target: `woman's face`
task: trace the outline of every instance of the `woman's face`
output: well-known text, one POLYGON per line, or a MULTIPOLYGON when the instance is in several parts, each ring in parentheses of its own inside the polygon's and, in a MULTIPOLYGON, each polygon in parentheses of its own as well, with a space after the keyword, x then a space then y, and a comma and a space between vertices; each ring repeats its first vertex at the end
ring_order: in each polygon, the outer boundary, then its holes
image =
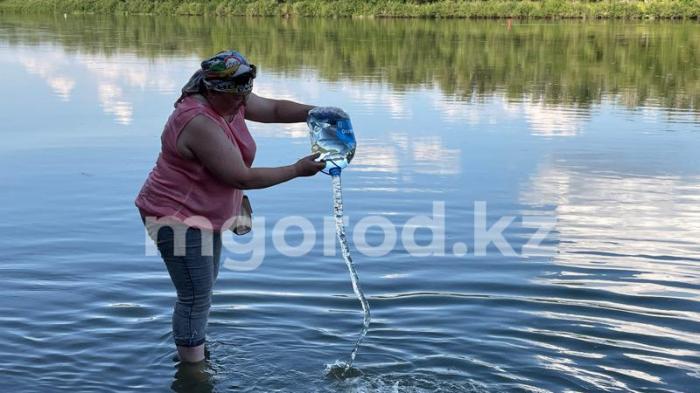
POLYGON ((237 95, 229 93, 213 91, 207 93, 207 99, 214 110, 222 116, 234 115, 240 110, 241 106, 245 105, 248 95, 237 95))

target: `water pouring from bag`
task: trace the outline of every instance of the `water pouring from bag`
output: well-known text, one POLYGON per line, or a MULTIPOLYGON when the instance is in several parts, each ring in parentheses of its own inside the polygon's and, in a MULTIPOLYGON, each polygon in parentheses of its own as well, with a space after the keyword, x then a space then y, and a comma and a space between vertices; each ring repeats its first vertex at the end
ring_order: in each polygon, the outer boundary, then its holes
POLYGON ((359 285, 359 278, 352 261, 343 223, 343 209, 341 179, 341 170, 346 168, 354 156, 356 147, 356 142, 349 116, 342 109, 331 107, 317 107, 310 111, 307 121, 309 127, 312 152, 321 154, 318 160, 324 160, 326 164, 325 173, 332 175, 334 206, 334 214, 337 236, 340 244, 343 257, 349 270, 354 292, 361 304, 363 311, 363 326, 352 352, 348 363, 338 362, 329 366, 327 371, 328 375, 338 378, 346 378, 359 375, 359 370, 353 369, 352 366, 360 345, 368 330, 371 319, 369 305, 359 285))

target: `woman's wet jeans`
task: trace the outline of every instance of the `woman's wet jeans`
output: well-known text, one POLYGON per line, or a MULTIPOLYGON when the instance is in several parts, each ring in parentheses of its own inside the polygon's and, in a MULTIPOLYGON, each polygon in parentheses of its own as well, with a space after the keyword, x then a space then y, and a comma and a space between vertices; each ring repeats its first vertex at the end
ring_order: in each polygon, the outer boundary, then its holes
POLYGON ((191 347, 199 346, 205 342, 205 334, 211 303, 213 286, 217 278, 220 266, 221 244, 221 233, 208 231, 182 225, 167 225, 157 228, 157 235, 153 229, 149 228, 149 235, 154 239, 164 261, 177 293, 177 300, 175 304, 172 320, 172 330, 176 346, 191 347))

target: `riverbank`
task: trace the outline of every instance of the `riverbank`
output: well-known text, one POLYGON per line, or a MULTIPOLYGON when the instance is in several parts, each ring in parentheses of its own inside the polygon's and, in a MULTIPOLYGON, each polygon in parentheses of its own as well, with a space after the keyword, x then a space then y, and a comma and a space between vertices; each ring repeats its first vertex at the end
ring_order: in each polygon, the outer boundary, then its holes
POLYGON ((347 17, 402 17, 437 18, 562 18, 591 19, 698 19, 700 15, 700 0, 599 1, 595 2, 566 0, 520 1, 499 0, 487 1, 407 1, 383 0, 365 1, 291 0, 287 1, 269 0, 197 0, 193 1, 167 0, 162 1, 134 0, 1 0, 0 12, 41 13, 182 15, 259 16, 347 17))

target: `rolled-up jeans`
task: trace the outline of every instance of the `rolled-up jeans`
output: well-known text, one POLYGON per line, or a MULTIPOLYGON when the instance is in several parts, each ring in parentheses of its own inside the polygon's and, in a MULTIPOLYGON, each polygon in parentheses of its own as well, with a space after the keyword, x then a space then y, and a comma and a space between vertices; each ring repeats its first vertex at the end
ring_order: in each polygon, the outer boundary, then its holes
POLYGON ((217 278, 220 266, 221 244, 221 233, 217 231, 208 231, 180 224, 159 225, 155 227, 146 225, 150 236, 156 243, 177 293, 177 300, 175 304, 172 320, 172 330, 176 346, 191 347, 198 346, 204 343, 206 339, 205 334, 211 303, 213 286, 217 278))

